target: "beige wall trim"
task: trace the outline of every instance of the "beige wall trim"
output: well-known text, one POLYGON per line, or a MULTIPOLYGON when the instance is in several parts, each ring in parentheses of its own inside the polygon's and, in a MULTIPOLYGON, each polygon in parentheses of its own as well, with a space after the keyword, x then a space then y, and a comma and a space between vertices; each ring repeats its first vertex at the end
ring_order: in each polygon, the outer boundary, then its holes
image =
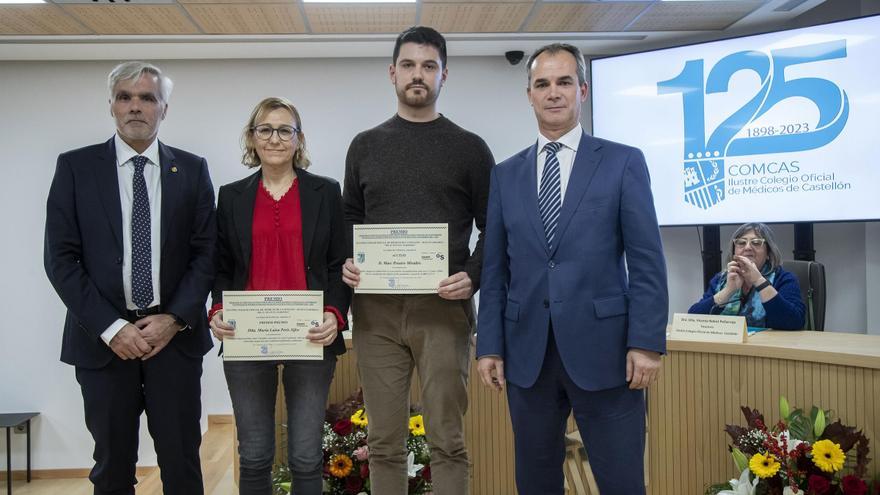
POLYGON ((218 414, 216 415, 208 415, 208 422, 209 428, 211 425, 230 424, 234 424, 234 416, 231 414, 218 414))
MULTIPOLYGON (((90 468, 75 468, 73 469, 48 469, 32 470, 32 479, 59 479, 82 478, 87 478, 90 472, 90 468)), ((157 470, 158 466, 138 466, 135 474, 139 477, 147 476, 157 470)), ((12 475, 13 480, 26 480, 26 470, 21 470, 13 470, 12 475)), ((0 480, 6 481, 6 472, 0 472, 0 480)))

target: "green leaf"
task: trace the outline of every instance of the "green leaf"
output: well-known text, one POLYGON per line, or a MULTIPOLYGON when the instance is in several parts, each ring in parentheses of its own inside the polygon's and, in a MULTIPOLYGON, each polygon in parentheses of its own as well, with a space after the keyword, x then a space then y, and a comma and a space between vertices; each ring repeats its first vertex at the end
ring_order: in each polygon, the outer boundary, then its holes
POLYGON ((797 409, 791 412, 789 422, 789 431, 792 438, 805 441, 812 442, 813 438, 812 434, 813 426, 813 422, 803 414, 803 410, 797 409))
POLYGON ((733 488, 728 481, 727 483, 715 484, 710 486, 705 489, 704 495, 716 495, 720 492, 726 490, 732 490, 733 488))
POLYGON ((788 402, 785 396, 780 396, 779 402, 780 414, 782 418, 785 422, 788 422, 790 413, 790 407, 788 402))
POLYGON ((749 465, 748 459, 742 451, 735 447, 734 447, 731 452, 734 462, 738 472, 744 471, 749 465))
POLYGON ((813 431, 816 438, 818 438, 824 431, 826 426, 825 415, 824 411, 815 407, 813 408, 818 410, 815 418, 813 431))

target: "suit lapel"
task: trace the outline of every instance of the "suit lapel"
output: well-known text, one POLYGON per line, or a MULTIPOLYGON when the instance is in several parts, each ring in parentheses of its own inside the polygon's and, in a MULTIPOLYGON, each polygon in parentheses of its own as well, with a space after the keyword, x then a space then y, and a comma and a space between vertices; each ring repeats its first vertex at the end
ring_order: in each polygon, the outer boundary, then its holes
POLYGON ((97 193, 100 197, 114 236, 119 248, 123 248, 121 203, 114 137, 106 143, 103 152, 97 156, 97 162, 94 169, 97 186, 97 193))
POLYGON ((297 170, 298 179, 300 182, 299 186, 302 230, 303 255, 306 266, 309 266, 309 258, 312 241, 314 237, 317 221, 319 216, 321 201, 321 196, 317 189, 320 185, 309 173, 303 170, 297 170))
POLYGON ((239 194, 233 199, 232 209, 233 213, 233 219, 236 235, 240 243, 240 247, 243 255, 243 259, 246 269, 245 273, 249 275, 251 259, 253 218, 254 208, 257 191, 260 186, 261 172, 259 171, 249 177, 242 188, 238 190, 239 194))
POLYGON ((176 213, 180 212, 179 202, 183 195, 179 193, 182 186, 183 176, 182 178, 183 171, 178 168, 175 163, 175 157, 170 148, 159 142, 159 150, 162 198, 161 203, 161 214, 160 249, 164 249, 165 244, 169 236, 170 227, 175 220, 176 213))
POLYGON ((553 255, 558 248, 575 211, 580 203, 598 167, 601 157, 598 151, 601 146, 598 141, 584 133, 581 137, 567 186, 559 219, 556 236, 557 242, 554 242, 553 255))
POLYGON ((544 247, 545 251, 549 253, 549 247, 546 241, 546 236, 540 215, 537 190, 538 186, 537 181, 537 143, 527 151, 524 161, 524 166, 520 167, 516 181, 521 187, 519 197, 525 199, 521 202, 529 222, 532 226, 538 239, 540 244, 544 247))

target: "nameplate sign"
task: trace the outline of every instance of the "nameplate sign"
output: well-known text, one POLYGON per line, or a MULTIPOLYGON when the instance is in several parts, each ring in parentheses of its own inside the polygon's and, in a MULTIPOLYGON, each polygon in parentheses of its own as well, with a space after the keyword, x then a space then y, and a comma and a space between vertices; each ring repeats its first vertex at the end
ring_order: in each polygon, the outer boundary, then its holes
POLYGON ((671 330, 667 337, 672 340, 736 343, 744 343, 747 336, 747 327, 745 318, 740 316, 709 315, 674 313, 671 330))

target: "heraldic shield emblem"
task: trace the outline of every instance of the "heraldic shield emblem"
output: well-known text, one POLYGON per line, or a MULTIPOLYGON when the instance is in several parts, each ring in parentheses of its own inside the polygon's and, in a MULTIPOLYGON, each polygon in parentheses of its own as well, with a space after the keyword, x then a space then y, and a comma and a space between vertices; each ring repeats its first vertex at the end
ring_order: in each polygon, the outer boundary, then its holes
POLYGON ((703 209, 707 209, 724 200, 725 195, 724 172, 724 160, 719 158, 708 158, 702 159, 684 160, 684 200, 688 203, 703 209))

